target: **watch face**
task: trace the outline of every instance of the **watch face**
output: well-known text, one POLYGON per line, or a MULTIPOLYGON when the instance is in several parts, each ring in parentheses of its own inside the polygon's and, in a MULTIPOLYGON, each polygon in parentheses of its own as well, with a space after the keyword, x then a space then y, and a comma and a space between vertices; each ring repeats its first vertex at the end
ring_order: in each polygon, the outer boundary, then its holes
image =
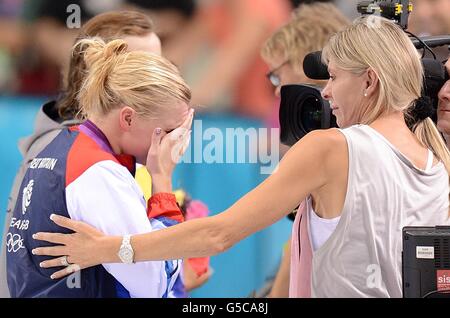
POLYGON ((131 250, 125 249, 121 249, 119 253, 119 256, 124 263, 132 263, 133 257, 133 252, 131 250))

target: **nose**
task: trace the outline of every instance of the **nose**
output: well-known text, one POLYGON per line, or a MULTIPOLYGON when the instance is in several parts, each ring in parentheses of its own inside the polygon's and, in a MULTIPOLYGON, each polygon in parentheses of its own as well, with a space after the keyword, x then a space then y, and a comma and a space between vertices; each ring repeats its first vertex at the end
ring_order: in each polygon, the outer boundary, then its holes
POLYGON ((330 84, 331 80, 329 80, 324 88, 321 93, 323 99, 324 98, 326 100, 330 100, 332 96, 331 95, 331 91, 330 84))
POLYGON ((438 95, 439 100, 443 102, 449 102, 450 100, 450 80, 446 82, 440 91, 438 95))

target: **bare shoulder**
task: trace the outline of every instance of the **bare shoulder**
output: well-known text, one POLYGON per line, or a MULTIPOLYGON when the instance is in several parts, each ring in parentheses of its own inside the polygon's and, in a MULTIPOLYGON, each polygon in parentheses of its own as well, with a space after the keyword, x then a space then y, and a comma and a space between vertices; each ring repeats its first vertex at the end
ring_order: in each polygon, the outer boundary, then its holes
POLYGON ((301 150, 303 152, 305 148, 313 150, 315 152, 319 152, 325 154, 329 154, 342 151, 347 149, 347 144, 346 139, 342 132, 339 131, 339 129, 333 128, 334 129, 320 130, 316 130, 309 133, 292 147, 293 152, 301 150))
POLYGON ((328 130, 319 130, 311 132, 294 145, 286 154, 283 158, 279 166, 278 173, 274 174, 275 179, 280 178, 282 183, 292 185, 293 188, 301 190, 296 192, 294 197, 303 198, 307 195, 319 189, 331 184, 338 184, 340 187, 344 182, 348 168, 348 153, 346 139, 342 132, 337 129, 330 129, 328 130))
POLYGON ((328 130, 318 130, 311 132, 295 144, 287 153, 284 157, 280 165, 280 167, 290 170, 295 168, 298 172, 300 167, 304 165, 305 169, 301 169, 304 174, 306 169, 320 171, 326 173, 333 169, 342 169, 341 165, 345 165, 348 156, 347 145, 345 137, 338 129, 330 129, 328 130))

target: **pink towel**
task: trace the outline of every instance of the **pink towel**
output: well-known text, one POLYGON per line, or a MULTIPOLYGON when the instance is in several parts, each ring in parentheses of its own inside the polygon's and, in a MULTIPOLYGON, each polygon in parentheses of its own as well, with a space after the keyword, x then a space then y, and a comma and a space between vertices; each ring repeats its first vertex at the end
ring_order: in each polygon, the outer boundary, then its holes
MULTIPOLYGON (((200 201, 192 200, 188 205, 186 209, 186 222, 193 219, 207 217, 209 213, 208 207, 200 201)), ((188 262, 197 274, 197 278, 208 272, 209 267, 210 259, 209 257, 205 257, 201 258, 188 258, 188 262)))
POLYGON ((306 200, 301 203, 294 222, 292 235, 291 256, 290 282, 289 293, 290 298, 311 298, 311 273, 313 252, 309 237, 308 224, 309 225, 306 200))

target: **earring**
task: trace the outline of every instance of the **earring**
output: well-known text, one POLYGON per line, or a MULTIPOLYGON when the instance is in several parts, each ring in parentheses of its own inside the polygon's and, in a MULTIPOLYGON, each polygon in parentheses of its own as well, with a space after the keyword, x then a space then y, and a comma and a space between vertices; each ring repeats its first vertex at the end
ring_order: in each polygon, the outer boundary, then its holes
POLYGON ((364 97, 367 97, 368 96, 367 91, 364 91, 364 97))

